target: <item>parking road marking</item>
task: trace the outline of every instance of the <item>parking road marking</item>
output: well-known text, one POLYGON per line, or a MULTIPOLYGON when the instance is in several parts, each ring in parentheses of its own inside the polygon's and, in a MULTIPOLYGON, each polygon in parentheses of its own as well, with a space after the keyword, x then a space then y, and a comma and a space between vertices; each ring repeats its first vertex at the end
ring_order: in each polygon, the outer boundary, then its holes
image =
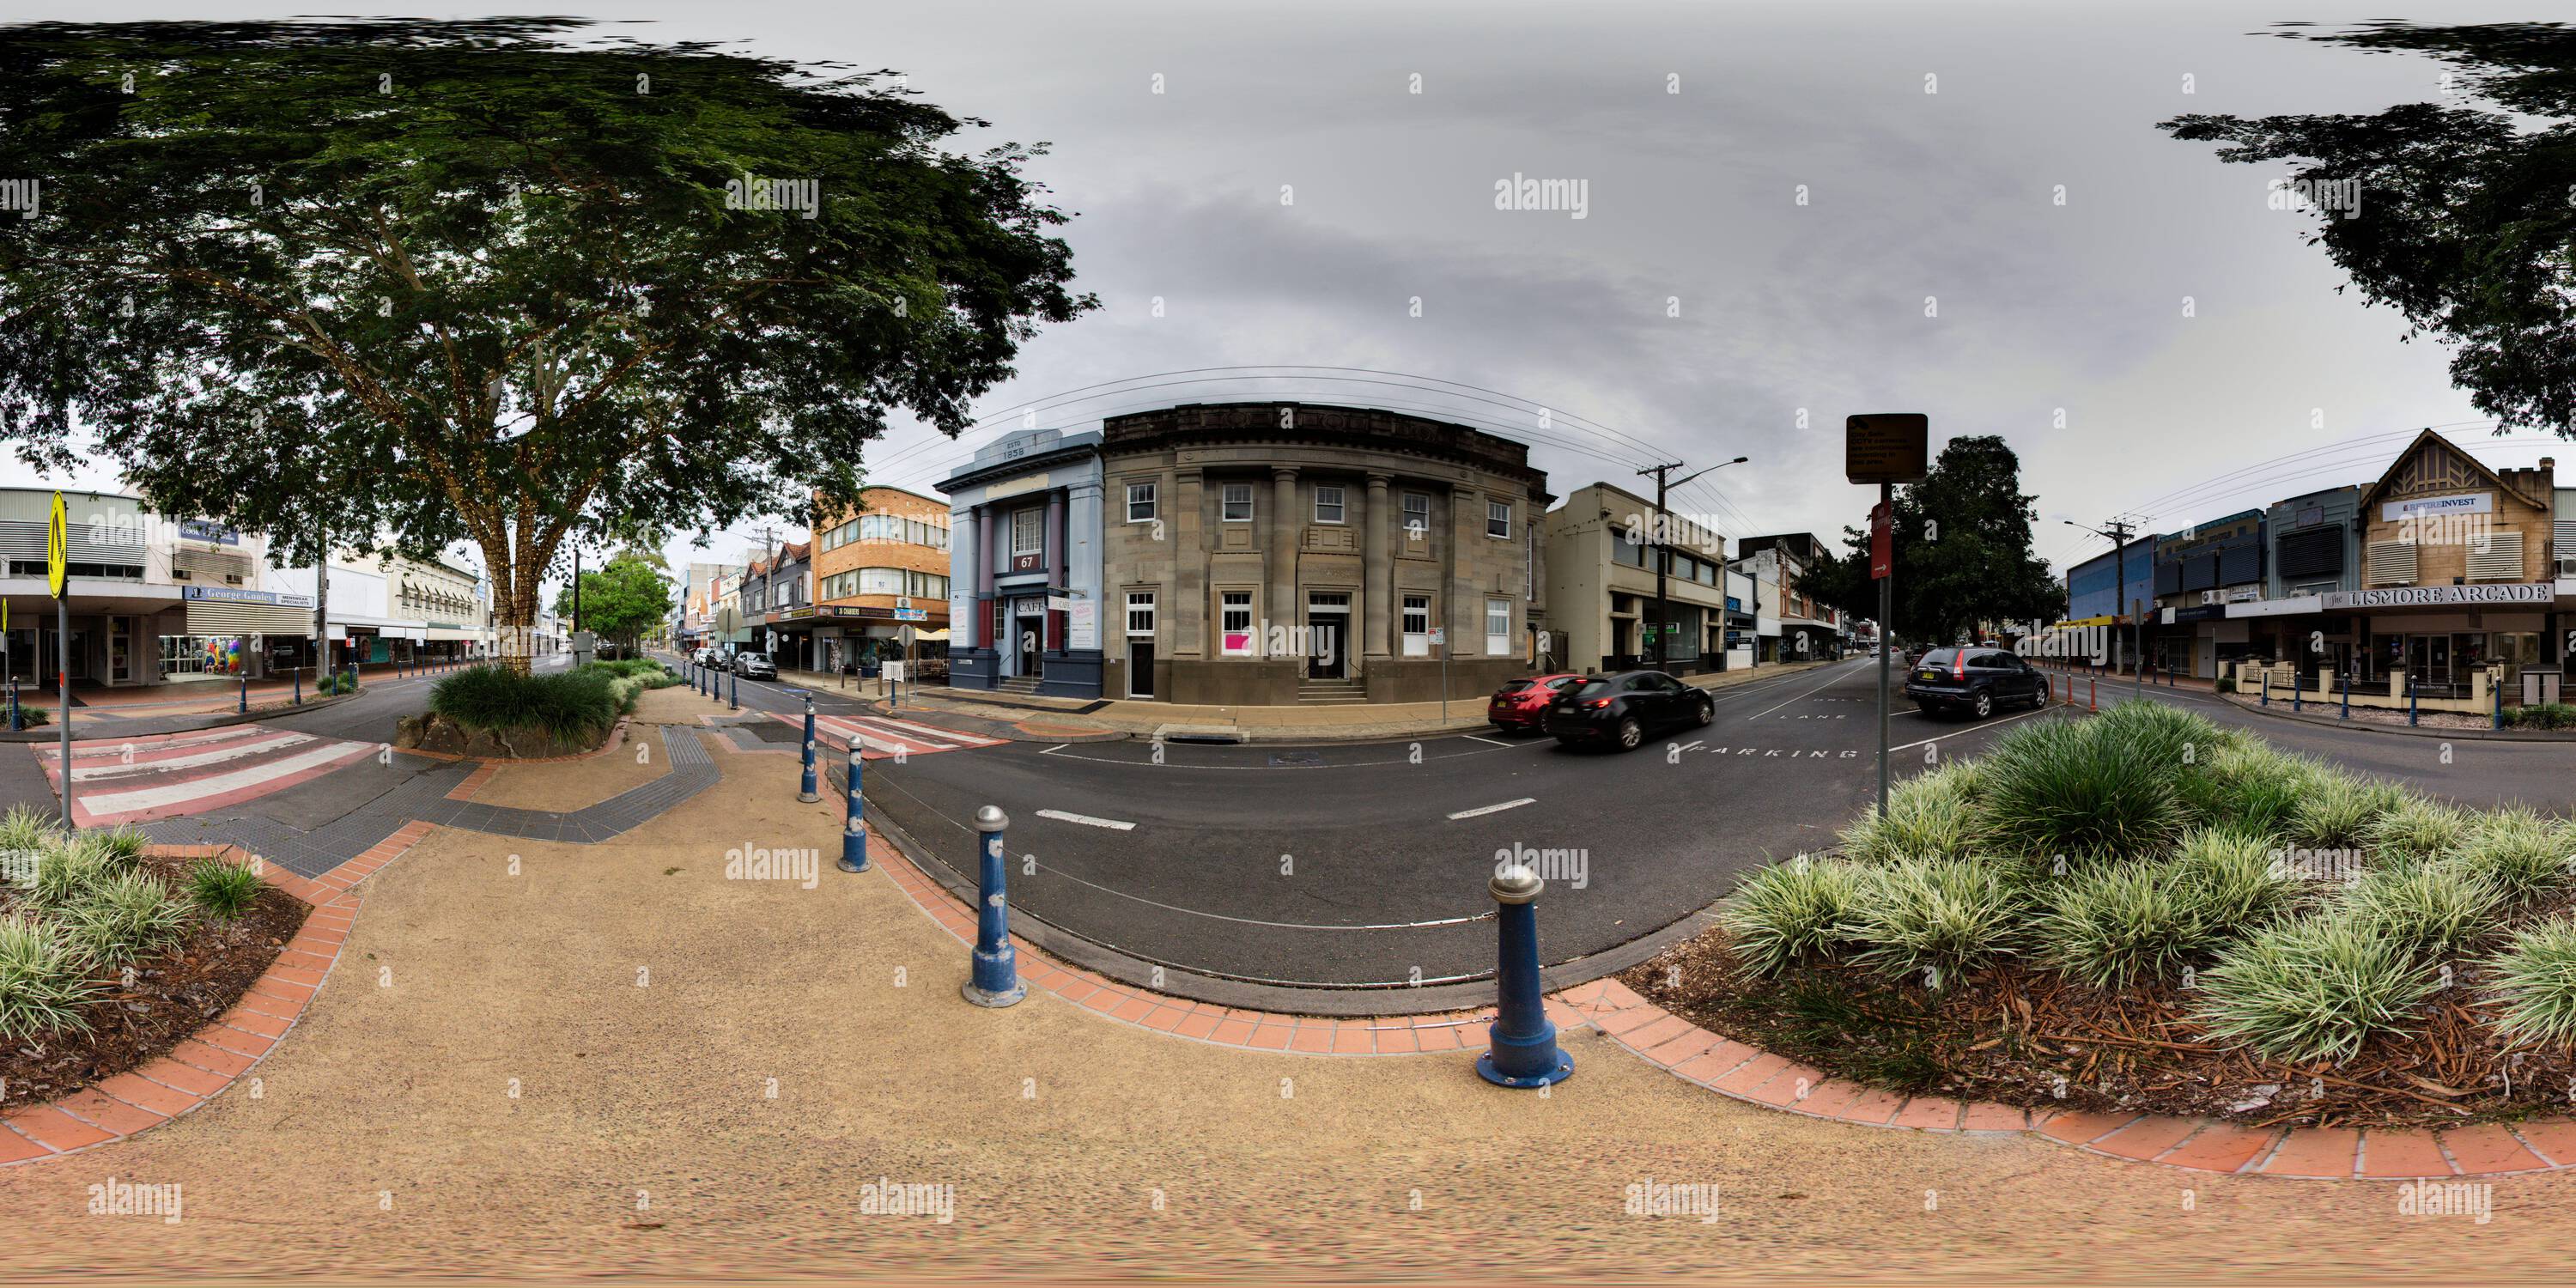
POLYGON ((1536 798, 1520 798, 1498 804, 1452 813, 1446 816, 1451 820, 1458 820, 1495 813, 1534 803, 1536 798))
POLYGON ((1113 830, 1131 831, 1136 827, 1134 823, 1048 809, 1036 811, 1039 817, 1113 830))
POLYGON ((1519 744, 1510 743, 1475 735, 1461 735, 1469 740, 1487 743, 1491 745, 1506 747, 1513 747, 1519 744))

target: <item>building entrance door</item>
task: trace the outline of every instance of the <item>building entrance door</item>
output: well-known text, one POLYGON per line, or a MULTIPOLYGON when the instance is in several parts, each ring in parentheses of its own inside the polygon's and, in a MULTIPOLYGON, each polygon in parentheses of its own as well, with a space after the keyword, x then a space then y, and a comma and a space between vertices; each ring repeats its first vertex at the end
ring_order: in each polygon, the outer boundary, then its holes
POLYGON ((1149 640, 1130 641, 1127 665, 1128 697, 1149 699, 1155 696, 1153 667, 1155 651, 1153 642, 1149 640))
POLYGON ((133 680, 132 657, 132 617, 112 614, 108 619, 108 683, 113 684, 126 684, 133 680))
POLYGON ((1013 645, 1016 665, 1013 675, 1031 677, 1040 675, 1042 667, 1041 656, 1043 634, 1043 600, 1024 600, 1015 606, 1013 645))
POLYGON ((1310 616, 1310 648, 1308 660, 1308 677, 1316 679, 1340 679, 1346 674, 1346 614, 1336 615, 1317 614, 1310 616))

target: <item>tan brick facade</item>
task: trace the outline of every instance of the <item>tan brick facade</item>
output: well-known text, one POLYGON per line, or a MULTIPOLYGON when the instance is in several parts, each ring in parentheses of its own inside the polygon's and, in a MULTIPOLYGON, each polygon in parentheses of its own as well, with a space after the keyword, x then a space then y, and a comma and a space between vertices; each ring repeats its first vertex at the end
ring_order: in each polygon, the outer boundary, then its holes
POLYGON ((1534 630, 1543 625, 1543 569, 1532 529, 1550 498, 1523 445, 1464 427, 1387 411, 1263 403, 1185 406, 1107 419, 1103 429, 1103 580, 1104 697, 1146 696, 1193 704, 1288 704, 1306 700, 1420 701, 1441 698, 1444 654, 1449 697, 1473 700, 1528 668, 1534 630), (1152 675, 1129 673, 1149 657, 1152 675))

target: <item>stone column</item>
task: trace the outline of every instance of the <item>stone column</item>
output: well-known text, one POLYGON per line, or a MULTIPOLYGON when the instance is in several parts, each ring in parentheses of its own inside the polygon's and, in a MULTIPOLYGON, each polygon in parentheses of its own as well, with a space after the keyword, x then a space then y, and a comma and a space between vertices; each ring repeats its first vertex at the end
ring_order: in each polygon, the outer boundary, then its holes
POLYGON ((952 511, 949 529, 951 550, 950 623, 952 638, 972 647, 980 645, 980 605, 977 596, 979 584, 976 574, 977 559, 984 551, 978 540, 978 520, 974 507, 961 511, 952 511))
POLYGON ((1481 616, 1482 600, 1476 574, 1484 538, 1485 511, 1483 494, 1472 485, 1453 484, 1450 492, 1451 532, 1446 553, 1445 603, 1434 619, 1446 623, 1447 655, 1453 658, 1482 656, 1481 616))
POLYGON ((991 636, 991 603, 994 591, 993 563, 995 558, 994 535, 995 518, 993 509, 989 504, 976 507, 977 525, 975 586, 977 601, 974 635, 978 647, 990 648, 997 646, 991 636))
POLYGON ((1110 617, 1102 586, 1103 486, 1097 479, 1087 479, 1069 486, 1066 538, 1065 586, 1070 594, 1094 600, 1094 618, 1099 636, 1095 646, 1107 649, 1110 635, 1110 617))
POLYGON ((1208 598, 1208 527, 1204 510, 1203 472, 1195 466, 1177 469, 1167 534, 1170 544, 1168 551, 1158 552, 1171 567, 1172 590, 1158 606, 1158 616, 1169 623, 1169 639, 1172 656, 1194 658, 1206 657, 1207 621, 1211 609, 1208 598))
POLYGON ((1265 560, 1270 592, 1269 620, 1274 625, 1292 627, 1300 621, 1297 604, 1297 539, 1302 527, 1297 514, 1297 470, 1293 467, 1275 466, 1269 558, 1265 560))
POLYGON ((1382 658, 1390 656, 1389 620, 1393 587, 1389 486, 1391 477, 1382 473, 1367 474, 1367 508, 1366 547, 1363 554, 1364 586, 1359 597, 1362 607, 1363 658, 1382 658))

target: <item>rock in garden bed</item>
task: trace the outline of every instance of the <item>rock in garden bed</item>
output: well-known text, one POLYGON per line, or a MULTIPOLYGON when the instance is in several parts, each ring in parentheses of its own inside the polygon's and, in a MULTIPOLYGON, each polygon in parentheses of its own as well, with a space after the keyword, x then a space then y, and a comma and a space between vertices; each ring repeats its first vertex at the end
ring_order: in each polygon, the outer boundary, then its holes
POLYGON ((1709 1029, 1875 1087, 2031 1107, 2217 1116, 2253 1124, 2429 1125, 2576 1113, 2576 828, 2524 810, 2465 811, 2292 755, 2170 707, 2138 703, 2095 718, 2042 721, 2004 738, 1990 756, 1911 779, 1845 833, 1836 853, 1798 857, 1753 873, 1721 909, 1718 928, 1620 976, 1642 996, 1709 1029))
POLYGON ((148 849, 139 833, 92 833, 67 844, 31 812, 15 811, 0 824, 12 878, 0 887, 0 1111, 47 1103, 158 1059, 232 1008, 296 934, 310 910, 303 902, 266 883, 239 859, 181 859, 148 849))

